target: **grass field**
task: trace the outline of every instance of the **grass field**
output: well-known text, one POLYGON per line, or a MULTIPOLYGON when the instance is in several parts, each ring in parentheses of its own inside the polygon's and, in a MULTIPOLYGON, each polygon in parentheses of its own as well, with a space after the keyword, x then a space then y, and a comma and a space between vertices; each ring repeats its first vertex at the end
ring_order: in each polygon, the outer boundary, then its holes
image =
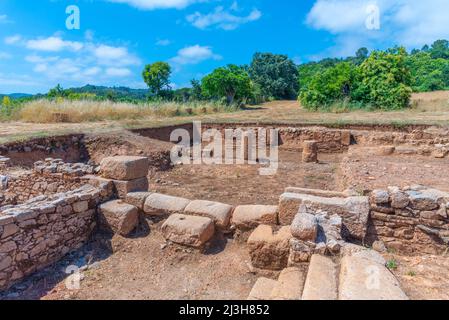
POLYGON ((318 112, 310 112, 302 109, 297 101, 276 101, 257 106, 250 107, 234 112, 211 105, 193 108, 192 112, 188 112, 176 105, 165 105, 160 107, 159 111, 147 109, 140 110, 122 106, 116 111, 117 105, 106 103, 100 107, 91 107, 87 104, 81 105, 80 110, 76 110, 76 104, 66 106, 71 118, 71 123, 47 123, 54 118, 49 118, 53 112, 57 112, 50 106, 38 102, 31 108, 23 111, 22 121, 14 121, 1 123, 0 132, 0 142, 24 139, 31 137, 73 133, 105 132, 130 128, 153 127, 178 124, 199 120, 206 122, 235 123, 243 123, 304 124, 311 124, 337 126, 365 124, 374 125, 379 124, 392 125, 400 127, 410 125, 430 125, 449 126, 449 91, 438 91, 438 92, 414 94, 412 100, 412 108, 400 111, 379 112, 357 111, 344 113, 318 112), (97 116, 100 111, 104 113, 101 117, 97 116), (96 119, 106 119, 97 122, 96 119))

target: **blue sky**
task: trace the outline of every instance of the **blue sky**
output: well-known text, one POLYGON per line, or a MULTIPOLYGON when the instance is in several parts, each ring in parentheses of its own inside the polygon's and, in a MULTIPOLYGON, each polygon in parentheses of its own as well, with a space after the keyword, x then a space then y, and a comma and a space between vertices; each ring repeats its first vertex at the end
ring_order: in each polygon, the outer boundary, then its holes
POLYGON ((443 38, 449 39, 449 25, 447 15, 449 11, 449 1, 445 0, 277 0, 33 0, 0 0, 0 93, 24 92, 29 93, 45 92, 60 82, 64 87, 81 86, 86 84, 105 85, 123 85, 138 88, 144 88, 141 72, 145 64, 157 61, 168 61, 173 69, 172 82, 174 87, 185 87, 192 78, 200 78, 215 68, 229 63, 248 64, 256 51, 287 54, 298 63, 329 57, 349 56, 362 45, 372 49, 383 49, 398 44, 404 45, 409 49, 443 38), (66 7, 76 5, 80 11, 80 29, 70 30, 66 28, 66 7))

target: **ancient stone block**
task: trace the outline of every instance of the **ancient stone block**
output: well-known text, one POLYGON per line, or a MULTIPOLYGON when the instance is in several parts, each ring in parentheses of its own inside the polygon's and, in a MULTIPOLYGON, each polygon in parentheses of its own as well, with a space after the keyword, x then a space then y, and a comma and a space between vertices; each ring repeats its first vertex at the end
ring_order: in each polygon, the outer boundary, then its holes
POLYGON ((247 242, 251 259, 252 265, 257 268, 273 270, 281 270, 288 265, 289 250, 290 246, 289 242, 292 237, 289 227, 282 227, 277 233, 273 233, 272 227, 267 225, 261 225, 256 228, 250 236, 247 242))
POLYGON ((261 301, 267 301, 271 299, 271 295, 273 291, 273 290, 277 285, 277 281, 268 278, 260 277, 262 278, 258 278, 250 293, 248 297, 248 300, 261 301))
POLYGON ((118 156, 116 157, 112 157, 104 158, 101 162, 101 173, 103 177, 115 180, 133 180, 147 176, 149 167, 149 159, 145 157, 125 156, 118 156))
POLYGON ((185 209, 190 202, 190 200, 182 198, 166 195, 154 193, 147 197, 145 202, 144 209, 145 214, 152 216, 161 216, 174 213, 183 213, 185 209))
POLYGON ((299 212, 296 216, 293 221, 291 227, 291 232, 294 237, 300 240, 307 241, 315 242, 317 237, 318 229, 318 225, 316 217, 314 215, 304 212, 299 212))
POLYGON ((127 194, 134 192, 143 192, 148 191, 149 186, 147 177, 141 177, 143 178, 139 178, 132 180, 127 181, 123 180, 113 180, 114 185, 117 192, 118 197, 122 199, 125 199, 127 194))
POLYGON ((148 197, 151 193, 149 192, 131 192, 126 195, 125 202, 132 205, 136 207, 140 210, 143 210, 145 202, 148 197))
POLYGON ((345 256, 341 261, 339 293, 339 300, 409 300, 400 287, 399 283, 392 273, 386 267, 374 260, 365 259, 361 257, 353 256, 345 256))
POLYGON ((89 205, 88 201, 80 201, 73 203, 72 207, 74 212, 77 213, 81 213, 87 211, 89 209, 89 205))
POLYGON ((208 217, 212 219, 215 223, 216 227, 220 229, 224 229, 228 228, 230 221, 233 209, 233 207, 229 205, 217 202, 208 201, 202 200, 193 200, 188 204, 184 210, 184 213, 188 215, 196 215, 208 217))
POLYGON ((323 211, 341 216, 343 220, 343 226, 345 230, 345 236, 359 239, 363 239, 366 233, 367 224, 369 215, 369 204, 368 197, 329 198, 302 194, 285 193, 280 197, 279 212, 279 220, 282 225, 290 225, 298 212, 301 204, 306 203, 308 212, 316 212, 323 211))
POLYGON ((166 239, 179 244, 198 248, 202 248, 213 236, 215 231, 214 222, 210 218, 197 216, 191 216, 180 214, 173 214, 166 220, 161 229, 163 234, 166 239))
POLYGON ((235 208, 234 212, 232 216, 232 225, 239 229, 244 230, 248 230, 253 229, 262 224, 271 225, 277 224, 278 214, 278 206, 252 205, 243 205, 235 208))
POLYGON ((411 204, 412 208, 418 210, 425 210, 429 211, 440 208, 439 207, 438 200, 438 196, 432 193, 427 193, 416 191, 408 191, 407 193, 409 197, 411 204))
POLYGON ((101 216, 101 224, 103 229, 110 230, 123 236, 128 236, 136 227, 138 225, 139 219, 138 209, 134 206, 127 204, 120 200, 115 200, 102 204, 99 208, 99 212, 101 216))
POLYGON ((301 300, 306 275, 302 269, 295 267, 291 267, 283 270, 279 276, 278 280, 276 284, 271 293, 271 300, 301 300))
POLYGON ((316 141, 308 140, 310 141, 304 141, 303 144, 302 161, 306 163, 317 162, 318 162, 318 146, 316 141))
POLYGON ((389 202, 389 194, 387 191, 383 190, 374 190, 373 192, 372 190, 370 197, 370 201, 378 205, 382 205, 390 203, 389 202))
POLYGON ((398 191, 394 192, 392 192, 390 196, 391 200, 391 206, 396 209, 403 209, 407 207, 410 201, 408 196, 404 192, 398 191))
POLYGON ((302 300, 337 300, 338 296, 337 285, 337 269, 335 263, 330 258, 319 255, 313 255, 311 259, 303 291, 302 300))

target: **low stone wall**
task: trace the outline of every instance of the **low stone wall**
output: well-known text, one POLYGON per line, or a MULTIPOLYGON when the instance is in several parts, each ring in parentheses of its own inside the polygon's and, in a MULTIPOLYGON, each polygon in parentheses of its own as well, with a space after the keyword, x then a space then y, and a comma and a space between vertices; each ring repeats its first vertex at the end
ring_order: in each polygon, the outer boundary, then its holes
POLYGON ((0 144, 0 155, 10 158, 12 163, 15 165, 23 165, 32 166, 34 162, 50 156, 60 158, 68 162, 75 162, 87 160, 88 156, 84 142, 84 135, 79 134, 77 135, 67 135, 51 137, 35 138, 24 141, 19 141, 2 144, 0 144))
POLYGON ((65 193, 38 197, 18 206, 5 207, 0 213, 0 290, 4 290, 18 280, 57 261, 69 252, 80 248, 89 238, 96 225, 96 209, 98 204, 109 197, 107 188, 96 188, 86 185, 81 188, 65 193))
POLYGON ((438 254, 447 250, 449 243, 449 220, 448 216, 449 206, 449 193, 420 186, 413 186, 402 189, 395 187, 389 187, 388 190, 376 190, 371 193, 370 200, 370 216, 366 239, 368 243, 372 243, 377 240, 383 241, 386 247, 390 249, 405 253, 423 253, 438 254))
POLYGON ((34 169, 29 171, 24 171, 17 174, 5 175, 0 175, 0 179, 3 183, 0 186, 0 207, 7 205, 16 205, 38 196, 70 191, 78 188, 85 184, 85 181, 81 179, 82 175, 93 173, 95 169, 91 166, 81 163, 65 163, 60 159, 55 159, 49 158, 44 161, 39 161, 34 164, 34 169))

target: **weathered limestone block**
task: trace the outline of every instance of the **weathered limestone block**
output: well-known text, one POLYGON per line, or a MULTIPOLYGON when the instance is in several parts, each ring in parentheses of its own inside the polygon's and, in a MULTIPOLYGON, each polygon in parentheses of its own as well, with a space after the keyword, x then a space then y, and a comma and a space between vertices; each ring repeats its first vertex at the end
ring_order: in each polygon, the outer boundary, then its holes
POLYGON ((275 270, 281 270, 287 267, 290 247, 291 232, 289 227, 282 227, 277 233, 273 233, 272 227, 267 225, 261 225, 256 228, 250 236, 247 242, 252 263, 254 267, 262 269, 275 270))
POLYGON ((143 178, 139 178, 132 180, 127 181, 123 180, 113 180, 114 185, 117 192, 118 197, 122 199, 126 198, 126 195, 133 192, 143 192, 148 191, 149 186, 147 177, 141 177, 143 178))
POLYGON ((388 204, 390 199, 388 191, 382 190, 376 190, 372 191, 372 192, 369 200, 378 205, 381 205, 388 204))
POLYGON ((151 194, 150 192, 131 192, 126 195, 125 202, 136 207, 140 210, 142 210, 144 209, 144 205, 146 200, 151 194))
POLYGON ((305 281, 306 276, 305 272, 301 269, 296 267, 291 267, 285 269, 281 272, 276 285, 272 291, 271 296, 271 300, 301 300, 305 281))
POLYGON ((302 161, 306 163, 317 162, 318 162, 318 148, 317 141, 309 140, 303 142, 303 144, 302 161))
POLYGON ((335 263, 330 258, 319 255, 313 255, 309 267, 303 291, 302 300, 337 300, 338 296, 337 285, 337 269, 335 263))
POLYGON ((156 193, 152 193, 154 194, 149 195, 146 200, 144 206, 144 210, 145 214, 152 216, 163 216, 168 214, 177 213, 183 213, 185 209, 190 202, 190 200, 183 198, 166 195, 156 193))
POLYGON ((294 237, 300 240, 305 241, 315 242, 318 232, 318 225, 317 220, 315 216, 306 212, 301 212, 301 209, 294 219, 291 226, 291 232, 294 237))
POLYGON ((294 238, 290 239, 290 248, 288 264, 290 266, 295 266, 302 263, 309 262, 313 254, 315 253, 316 243, 311 242, 307 242, 294 238))
POLYGON ((358 239, 363 239, 366 233, 370 207, 369 204, 368 197, 327 198, 303 194, 285 193, 280 196, 279 213, 279 218, 281 225, 290 225, 301 207, 301 204, 306 203, 308 212, 316 212, 323 211, 341 216, 346 237, 352 237, 358 239))
POLYGON ((101 168, 101 173, 103 177, 115 180, 127 180, 125 181, 133 180, 147 176, 149 167, 149 159, 145 157, 127 156, 119 156, 115 157, 108 157, 103 159, 100 164, 101 168))
POLYGON ((102 229, 110 230, 123 236, 128 236, 136 227, 138 225, 139 219, 138 209, 134 206, 127 204, 120 200, 113 200, 100 205, 99 210, 102 225, 102 229))
POLYGON ((408 197, 409 195, 410 203, 412 208, 418 210, 432 210, 437 209, 439 208, 438 199, 438 195, 431 192, 413 191, 407 191, 408 197))
POLYGON ((276 225, 278 218, 278 206, 254 205, 243 205, 235 208, 234 212, 232 216, 232 225, 241 230, 249 230, 253 229, 262 224, 269 225, 276 225))
POLYGON ((262 278, 258 278, 250 293, 248 297, 248 300, 261 301, 266 301, 271 300, 271 295, 274 289, 277 285, 277 281, 268 278, 260 277, 262 278))
POLYGON ((206 217, 210 218, 214 221, 217 228, 224 230, 228 228, 230 223, 233 207, 227 204, 216 202, 201 200, 193 200, 188 204, 184 210, 184 213, 188 215, 197 215, 206 217))
POLYGON ((213 237, 215 230, 213 220, 207 217, 191 216, 180 214, 173 214, 166 220, 161 229, 163 234, 166 239, 175 243, 196 248, 203 248, 206 243, 213 237))
POLYGON ((396 209, 403 209, 407 207, 409 205, 410 201, 408 195, 403 192, 399 191, 395 191, 390 194, 391 202, 391 206, 396 209))
POLYGON ((381 264, 376 261, 356 256, 345 256, 341 261, 339 293, 339 300, 409 300, 400 287, 399 282, 391 272, 386 268, 384 264, 381 264))

